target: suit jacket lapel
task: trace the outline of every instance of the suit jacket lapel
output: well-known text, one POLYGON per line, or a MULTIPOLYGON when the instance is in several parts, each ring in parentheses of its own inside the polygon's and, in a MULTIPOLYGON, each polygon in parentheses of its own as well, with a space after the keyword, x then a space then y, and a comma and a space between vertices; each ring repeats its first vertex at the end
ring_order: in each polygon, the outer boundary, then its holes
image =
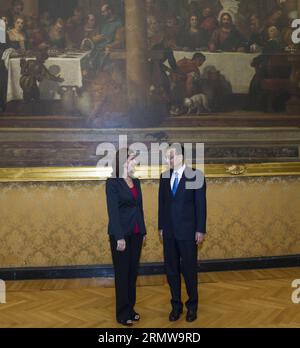
POLYGON ((142 193, 140 184, 138 180, 139 179, 133 179, 133 182, 137 190, 138 194, 138 200, 136 201, 140 202, 142 197, 142 193))
MULTIPOLYGON (((133 201, 134 199, 134 197, 129 187, 126 182, 123 178, 120 178, 121 183, 122 185, 126 190, 128 194, 129 194, 133 201)), ((136 187, 138 189, 135 181, 133 179, 134 184, 136 187)))
POLYGON ((170 170, 169 173, 169 177, 166 181, 168 185, 168 192, 170 197, 173 198, 174 198, 173 191, 172 193, 171 181, 173 173, 173 170, 170 170))

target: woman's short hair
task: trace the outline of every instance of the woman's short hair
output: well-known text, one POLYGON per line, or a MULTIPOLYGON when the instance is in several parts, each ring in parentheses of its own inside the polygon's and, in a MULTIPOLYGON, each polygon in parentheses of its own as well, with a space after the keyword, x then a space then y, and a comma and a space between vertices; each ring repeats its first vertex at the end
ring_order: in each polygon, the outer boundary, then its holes
POLYGON ((131 155, 136 154, 136 152, 127 148, 121 148, 123 149, 119 149, 116 153, 116 155, 113 161, 113 170, 112 177, 115 178, 120 178, 123 176, 124 172, 124 165, 128 159, 131 155))

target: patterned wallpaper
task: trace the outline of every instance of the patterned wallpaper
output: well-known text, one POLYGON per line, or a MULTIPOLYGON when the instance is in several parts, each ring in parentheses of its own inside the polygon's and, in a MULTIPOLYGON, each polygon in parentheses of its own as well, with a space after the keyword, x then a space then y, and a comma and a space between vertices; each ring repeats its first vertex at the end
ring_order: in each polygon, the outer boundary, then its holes
MULTIPOLYGON (((24 183, 0 184, 0 268, 13 267, 35 267, 106 264, 112 264, 107 234, 107 216, 105 198, 105 182, 74 182, 72 183, 24 183)), ((208 236, 198 255, 202 259, 221 259, 300 254, 300 218, 299 209, 300 177, 277 177, 271 178, 259 177, 257 178, 232 178, 208 179, 208 236)), ((141 258, 143 262, 162 262, 162 248, 157 231, 157 199, 158 181, 144 181, 143 189, 145 213, 148 232, 148 239, 141 258)))

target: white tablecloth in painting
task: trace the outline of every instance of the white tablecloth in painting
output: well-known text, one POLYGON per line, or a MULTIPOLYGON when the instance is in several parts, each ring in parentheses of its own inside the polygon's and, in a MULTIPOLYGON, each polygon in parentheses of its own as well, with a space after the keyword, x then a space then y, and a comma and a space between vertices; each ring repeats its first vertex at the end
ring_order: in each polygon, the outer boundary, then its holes
MULTIPOLYGON (((202 52, 206 57, 207 59, 204 65, 200 69, 202 73, 206 66, 213 66, 222 73, 224 77, 230 82, 232 87, 233 93, 240 94, 247 94, 249 90, 250 83, 256 71, 251 66, 252 59, 259 55, 258 54, 242 53, 234 52, 236 53, 226 52, 218 53, 202 52)), ((176 61, 183 59, 184 57, 188 58, 192 58, 195 52, 191 52, 175 51, 174 53, 176 61)))
MULTIPOLYGON (((40 83, 39 87, 41 95, 41 99, 49 100, 60 99, 60 96, 58 90, 60 86, 73 86, 82 87, 83 83, 83 79, 82 70, 87 63, 89 52, 80 52, 76 53, 67 53, 57 57, 52 57, 47 60, 45 65, 53 75, 59 75, 65 80, 61 83, 45 80, 40 83)), ((20 86, 21 69, 20 66, 20 58, 11 58, 9 62, 8 77, 8 84, 7 101, 18 100, 23 99, 23 92, 20 86)))

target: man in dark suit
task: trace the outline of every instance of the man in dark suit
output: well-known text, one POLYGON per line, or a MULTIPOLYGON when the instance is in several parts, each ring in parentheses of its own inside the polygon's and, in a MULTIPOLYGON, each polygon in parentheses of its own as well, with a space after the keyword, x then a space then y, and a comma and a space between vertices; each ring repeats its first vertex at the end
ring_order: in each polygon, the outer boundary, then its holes
POLYGON ((171 302, 172 306, 172 310, 169 316, 169 321, 177 321, 180 317, 183 311, 183 304, 181 298, 181 271, 184 277, 187 291, 189 298, 186 304, 187 310, 186 320, 191 323, 197 319, 198 301, 198 286, 197 271, 198 259, 197 255, 198 249, 198 245, 204 241, 206 230, 206 184, 204 174, 200 171, 188 167, 184 162, 184 150, 179 144, 172 147, 167 151, 167 158, 170 168, 167 172, 163 173, 160 179, 159 196, 159 228, 161 237, 163 241, 165 266, 172 297, 171 302))

